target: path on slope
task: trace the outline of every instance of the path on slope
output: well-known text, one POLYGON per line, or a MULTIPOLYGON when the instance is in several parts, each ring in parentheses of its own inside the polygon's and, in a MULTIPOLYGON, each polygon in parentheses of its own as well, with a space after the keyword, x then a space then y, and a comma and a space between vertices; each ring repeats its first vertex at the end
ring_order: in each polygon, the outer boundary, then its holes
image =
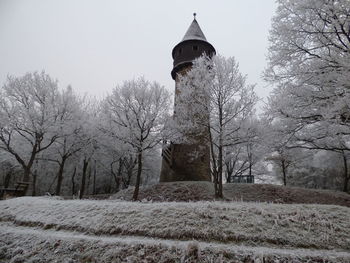
POLYGON ((54 197, 21 197, 0 202, 0 262, 33 262, 37 263, 56 262, 72 263, 77 262, 158 262, 291 262, 350 262, 350 208, 341 206, 298 204, 279 204, 232 202, 133 202, 109 200, 64 200, 54 197))
MULTIPOLYGON (((232 254, 240 258, 247 258, 248 255, 254 259, 275 257, 288 259, 301 260, 315 260, 315 262, 321 258, 330 262, 341 260, 344 262, 350 262, 350 253, 345 251, 313 249, 290 249, 273 248, 258 246, 247 246, 230 244, 226 244, 215 242, 191 241, 186 241, 167 239, 150 238, 139 236, 123 236, 91 235, 71 231, 61 230, 45 230, 40 228, 17 226, 7 222, 0 222, 0 233, 2 233, 2 237, 0 241, 4 242, 5 237, 10 237, 15 240, 37 239, 40 242, 53 242, 54 253, 58 258, 60 253, 59 248, 64 243, 74 244, 74 242, 89 242, 95 244, 95 248, 100 243, 107 245, 111 245, 115 247, 121 246, 134 247, 154 246, 181 250, 190 255, 191 246, 196 246, 201 251, 208 251, 209 254, 218 254, 224 251, 226 255, 232 254)), ((23 254, 28 257, 30 253, 23 254)), ((48 253, 50 246, 47 246, 48 253)), ((24 249, 30 250, 28 247, 24 249)))

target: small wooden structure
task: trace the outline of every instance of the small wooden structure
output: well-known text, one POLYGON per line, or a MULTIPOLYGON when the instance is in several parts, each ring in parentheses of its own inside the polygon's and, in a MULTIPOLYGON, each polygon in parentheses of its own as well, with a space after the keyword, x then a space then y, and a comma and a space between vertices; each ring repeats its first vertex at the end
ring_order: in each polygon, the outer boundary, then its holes
POLYGON ((232 183, 254 183, 254 176, 252 175, 240 175, 238 176, 231 176, 229 181, 232 183))
POLYGON ((1 188, 0 186, 0 199, 5 199, 14 197, 18 197, 23 196, 25 195, 30 183, 28 182, 17 182, 13 188, 1 188))

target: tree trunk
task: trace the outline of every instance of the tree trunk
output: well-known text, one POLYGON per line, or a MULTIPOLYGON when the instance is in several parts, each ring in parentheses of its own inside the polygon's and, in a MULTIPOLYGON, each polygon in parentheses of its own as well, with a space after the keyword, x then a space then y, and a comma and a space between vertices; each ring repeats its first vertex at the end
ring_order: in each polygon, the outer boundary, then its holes
POLYGON ((82 198, 84 194, 86 178, 86 175, 89 162, 88 160, 84 159, 83 162, 83 169, 81 185, 80 186, 79 199, 83 199, 82 198))
POLYGON ((35 172, 32 174, 33 179, 32 190, 32 196, 36 196, 36 187, 37 175, 37 171, 33 171, 35 172))
POLYGON ((93 181, 93 195, 96 195, 96 179, 97 167, 97 163, 95 158, 94 162, 94 166, 93 181))
POLYGON ((24 169, 23 180, 23 182, 29 182, 30 178, 31 171, 31 167, 26 166, 24 169))
POLYGON ((219 151, 218 156, 218 189, 216 197, 219 198, 223 198, 223 184, 222 180, 223 166, 223 152, 222 141, 220 138, 220 145, 218 151, 219 151))
POLYGON ((348 170, 347 159, 345 154, 343 150, 343 159, 344 169, 344 173, 343 190, 344 192, 348 192, 349 179, 350 179, 349 175, 348 174, 348 170))
POLYGON ((87 194, 89 194, 90 185, 91 181, 91 165, 87 167, 89 168, 87 169, 88 173, 88 177, 86 191, 87 189, 87 194))
POLYGON ((252 173, 252 165, 253 167, 252 160, 252 156, 250 152, 250 150, 248 155, 249 163, 249 175, 251 179, 252 173))
POLYGON ((349 186, 348 188, 349 182, 350 177, 349 179, 349 177, 344 177, 343 186, 343 192, 344 192, 348 193, 349 191, 349 186))
MULTIPOLYGON (((117 192, 119 187, 118 186, 118 174, 115 173, 113 167, 114 162, 113 161, 110 165, 111 174, 115 182, 116 186, 116 192, 117 192)), ((119 166, 120 168, 120 165, 121 161, 119 159, 119 166)), ((112 185, 112 180, 110 180, 110 184, 112 185)), ((118 169, 119 172, 119 168, 118 169)), ((111 186, 110 188, 112 188, 111 186)))
POLYGON ((231 164, 231 161, 227 161, 226 163, 225 161, 226 171, 226 181, 227 183, 231 183, 232 176, 233 172, 234 165, 231 164))
POLYGON ((129 161, 126 170, 127 168, 127 178, 122 178, 123 185, 124 189, 127 189, 130 185, 131 180, 133 173, 134 168, 137 161, 137 159, 136 158, 134 162, 131 157, 129 161))
POLYGON ((57 174, 56 174, 48 188, 47 192, 51 194, 52 192, 52 196, 54 194, 51 190, 57 178, 57 174))
POLYGON ((218 157, 218 189, 217 196, 215 197, 222 198, 223 198, 223 184, 222 180, 223 166, 223 129, 224 131, 223 122, 223 112, 222 107, 219 107, 219 121, 220 129, 219 138, 218 157))
POLYGON ((11 170, 6 173, 4 180, 4 188, 8 188, 10 184, 11 179, 13 172, 12 168, 11 170))
POLYGON ((123 162, 121 157, 119 160, 119 162, 117 174, 118 175, 114 176, 115 181, 116 185, 116 191, 117 193, 120 189, 120 183, 122 174, 123 162))
POLYGON ((140 182, 141 182, 142 163, 142 149, 140 149, 138 153, 138 164, 136 180, 134 193, 133 194, 133 201, 136 201, 138 198, 140 182))
POLYGON ((212 171, 214 187, 215 197, 218 197, 218 177, 216 161, 214 149, 214 146, 212 137, 210 127, 210 123, 208 126, 209 141, 210 143, 210 149, 212 161, 212 171))
POLYGON ((249 163, 249 175, 251 179, 252 173, 253 160, 252 153, 252 149, 251 149, 252 147, 250 143, 247 146, 248 159, 249 163))
POLYGON ((27 165, 25 165, 23 161, 22 165, 24 169, 23 182, 29 182, 31 173, 31 169, 34 163, 35 158, 37 153, 38 146, 37 142, 33 147, 32 151, 31 156, 27 165))
POLYGON ((74 167, 74 170, 71 178, 72 188, 72 197, 75 193, 75 179, 76 171, 76 167, 74 167))
POLYGON ((216 164, 216 160, 214 154, 213 145, 211 142, 211 149, 212 155, 211 153, 212 159, 212 163, 213 165, 212 172, 214 187, 215 197, 218 197, 218 173, 216 164))
POLYGON ((107 193, 112 193, 112 186, 113 180, 115 177, 113 169, 113 163, 111 163, 110 168, 110 175, 109 182, 107 188, 107 193))
POLYGON ((120 189, 121 180, 122 176, 123 167, 124 163, 123 163, 122 159, 120 159, 119 164, 117 176, 118 181, 117 179, 116 184, 116 191, 119 191, 120 189))
POLYGON ((61 187, 63 179, 64 166, 65 166, 66 157, 62 157, 62 159, 60 163, 59 164, 59 169, 57 175, 57 183, 56 188, 55 195, 60 195, 61 187))
POLYGON ((283 182, 284 186, 288 185, 287 184, 286 171, 286 169, 285 160, 282 160, 281 162, 282 168, 283 182))

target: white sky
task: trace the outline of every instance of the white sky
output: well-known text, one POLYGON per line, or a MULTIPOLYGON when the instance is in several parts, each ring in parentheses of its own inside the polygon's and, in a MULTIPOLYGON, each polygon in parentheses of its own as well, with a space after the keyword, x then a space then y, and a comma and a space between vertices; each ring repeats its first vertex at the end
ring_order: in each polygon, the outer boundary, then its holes
POLYGON ((61 87, 71 84, 73 88, 83 94, 87 93, 101 98, 111 91, 119 82, 143 75, 148 80, 156 80, 172 91, 175 87, 170 75, 172 64, 171 50, 181 40, 193 19, 192 13, 197 12, 197 20, 207 39, 221 55, 235 57, 240 64, 241 72, 248 75, 248 82, 257 84, 256 90, 259 96, 265 97, 270 90, 260 77, 266 64, 265 57, 267 53, 269 28, 276 5, 273 0, 222 0, 218 1, 202 0, 178 0, 174 1, 158 0, 136 1, 99 0, 0 0, 0 83, 3 84, 8 74, 19 76, 27 72, 44 70, 53 77, 58 79, 61 87))

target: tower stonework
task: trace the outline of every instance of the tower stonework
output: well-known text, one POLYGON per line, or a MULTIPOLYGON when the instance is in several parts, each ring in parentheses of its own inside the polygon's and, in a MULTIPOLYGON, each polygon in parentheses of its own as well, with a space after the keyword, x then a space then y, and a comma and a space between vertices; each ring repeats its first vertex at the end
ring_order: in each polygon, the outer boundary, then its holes
MULTIPOLYGON (((203 127, 203 129, 192 138, 191 143, 177 143, 169 142, 163 145, 162 157, 162 165, 160 177, 160 182, 185 181, 211 181, 210 170, 210 149, 207 142, 208 134, 207 128, 203 127)), ((216 53, 215 49, 206 39, 195 17, 191 24, 181 42, 176 45, 172 50, 173 64, 173 68, 171 72, 171 76, 175 81, 175 113, 179 94, 179 76, 184 75, 191 69, 193 60, 194 60, 204 54, 210 57, 216 53)), ((209 118, 209 111, 207 116, 201 116, 201 118, 209 118)))

